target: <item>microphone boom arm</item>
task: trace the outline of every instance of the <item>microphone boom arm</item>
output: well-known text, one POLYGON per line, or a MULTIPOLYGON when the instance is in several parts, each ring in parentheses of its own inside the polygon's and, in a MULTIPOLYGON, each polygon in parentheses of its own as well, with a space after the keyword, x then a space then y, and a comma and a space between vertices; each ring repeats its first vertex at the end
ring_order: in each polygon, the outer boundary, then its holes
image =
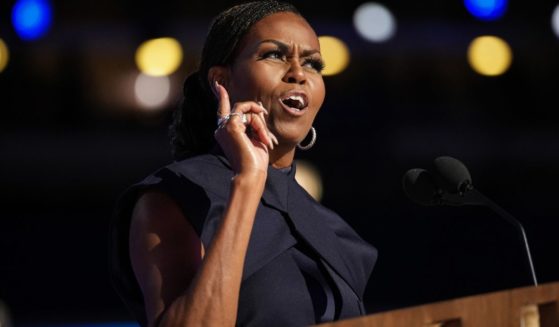
POLYGON ((527 237, 524 229, 521 223, 509 213, 501 207, 477 190, 473 186, 469 185, 468 190, 462 194, 443 194, 440 199, 442 205, 474 205, 487 206, 512 225, 518 230, 524 243, 529 267, 534 285, 538 287, 538 283, 532 259, 527 237))

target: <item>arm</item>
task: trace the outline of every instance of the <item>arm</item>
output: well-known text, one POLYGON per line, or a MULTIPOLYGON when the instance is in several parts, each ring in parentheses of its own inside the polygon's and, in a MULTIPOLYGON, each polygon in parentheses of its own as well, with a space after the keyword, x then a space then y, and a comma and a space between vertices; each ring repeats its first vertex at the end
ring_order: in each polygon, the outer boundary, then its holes
POLYGON ((256 211, 266 178, 266 174, 256 174, 252 177, 238 176, 232 183, 232 193, 222 222, 203 260, 201 256, 201 248, 200 241, 193 227, 183 215, 177 204, 162 193, 148 192, 141 197, 134 210, 130 233, 130 249, 132 264, 143 293, 149 325, 172 326, 184 325, 189 326, 199 325, 203 322, 208 325, 233 326, 236 321, 238 297, 245 256, 256 211))
MULTIPOLYGON (((176 203, 162 193, 148 192, 141 197, 134 209, 130 231, 130 254, 133 268, 143 293, 149 326, 234 326, 236 322, 238 299, 246 252, 257 208, 264 189, 267 173, 268 156, 266 147, 257 140, 247 138, 246 126, 239 122, 230 122, 215 135, 227 154, 237 174, 231 183, 230 197, 221 223, 202 260, 200 239, 176 203)), ((271 143, 262 121, 256 114, 250 123, 260 139, 271 143)), ((245 103, 234 106, 237 111, 249 112, 258 114, 262 109, 254 103, 245 103)), ((225 112, 229 111, 225 88, 220 88, 222 104, 227 103, 225 112)))

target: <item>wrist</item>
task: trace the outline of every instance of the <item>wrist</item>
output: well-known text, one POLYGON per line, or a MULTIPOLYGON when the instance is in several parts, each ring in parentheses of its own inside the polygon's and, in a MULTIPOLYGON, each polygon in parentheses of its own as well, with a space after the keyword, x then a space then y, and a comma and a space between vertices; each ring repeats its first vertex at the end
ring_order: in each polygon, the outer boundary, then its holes
POLYGON ((246 170, 236 174, 232 179, 232 185, 238 187, 244 188, 245 187, 254 188, 260 186, 262 189, 265 184, 267 176, 267 171, 256 169, 252 170, 246 170))

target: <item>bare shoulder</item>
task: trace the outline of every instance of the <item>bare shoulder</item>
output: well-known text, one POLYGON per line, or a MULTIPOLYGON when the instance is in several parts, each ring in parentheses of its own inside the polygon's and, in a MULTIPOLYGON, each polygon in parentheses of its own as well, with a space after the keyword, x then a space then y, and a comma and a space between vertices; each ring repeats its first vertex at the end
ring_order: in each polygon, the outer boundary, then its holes
POLYGON ((197 270, 201 263, 201 246, 200 239, 192 225, 184 215, 180 207, 170 196, 158 191, 146 191, 139 198, 134 208, 130 227, 129 248, 131 261, 134 273, 143 293, 148 321, 154 322, 161 314, 179 296, 186 291, 197 270))
POLYGON ((181 225, 188 222, 184 216, 178 204, 168 195, 162 192, 154 190, 150 190, 143 193, 137 201, 132 214, 132 226, 141 227, 151 229, 158 227, 158 228, 164 228, 172 224, 176 224, 181 225))

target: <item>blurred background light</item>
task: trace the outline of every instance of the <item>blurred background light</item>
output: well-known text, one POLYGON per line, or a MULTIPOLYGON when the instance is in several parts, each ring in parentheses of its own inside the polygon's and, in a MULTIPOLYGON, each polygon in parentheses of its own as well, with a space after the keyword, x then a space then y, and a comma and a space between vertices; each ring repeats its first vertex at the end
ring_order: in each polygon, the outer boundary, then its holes
POLYGON ((480 74, 488 76, 495 76, 500 75, 507 71, 512 61, 512 51, 506 41, 494 36, 480 36, 472 41, 468 49, 468 59, 469 63, 474 70, 480 74))
POLYGON ((380 4, 372 2, 361 4, 354 12, 353 21, 355 27, 359 34, 365 39, 372 42, 382 42, 388 40, 395 34, 396 22, 392 13, 387 8, 380 4))
POLYGON ((8 63, 9 59, 9 51, 7 46, 5 42, 1 39, 0 40, 0 73, 5 69, 8 63))
POLYGON ((552 15, 552 26, 553 30, 557 37, 559 37, 559 3, 555 8, 552 15))
MULTIPOLYGON (((534 238, 534 256, 542 283, 559 280, 559 265, 551 248, 559 248, 554 185, 559 184, 559 110, 554 110, 559 72, 559 41, 550 26, 558 33, 557 1, 509 2, 503 17, 496 21, 481 21, 468 12, 463 1, 407 1, 362 0, 333 3, 305 1, 295 2, 320 35, 336 36, 347 56, 340 75, 324 76, 329 91, 317 121, 323 131, 318 146, 297 156, 318 166, 324 188, 321 198, 305 180, 305 164, 299 164, 297 180, 327 207, 334 209, 384 254, 362 299, 369 313, 520 286, 529 282, 521 256, 511 255, 524 250, 513 232, 503 232, 507 227, 488 210, 462 208, 434 209, 418 207, 402 194, 401 177, 407 168, 424 166, 440 155, 452 155, 465 160, 480 185, 526 222, 528 231, 534 238), (504 76, 486 78, 471 67, 468 48, 476 36, 493 35, 503 38, 515 53, 504 76), (396 24, 393 37, 381 43, 372 43, 359 34, 353 20, 358 6, 371 2, 381 3, 392 12, 396 24)), ((161 6, 150 2, 48 0, 52 6, 52 24, 46 35, 34 42, 22 40, 11 22, 16 0, 0 0, 0 33, 10 56, 0 76, 0 142, 4 192, 0 258, 0 299, 6 302, 18 327, 74 327, 125 327, 108 323, 133 317, 107 280, 106 226, 118 195, 135 182, 173 160, 168 133, 172 110, 182 97, 182 83, 198 62, 200 53, 210 20, 227 2, 172 1, 161 6), (162 77, 139 76, 135 55, 141 43, 163 36, 172 36, 181 43, 182 62, 172 74, 162 77)), ((329 51, 324 37, 322 43, 328 75, 342 57, 329 51)))
POLYGON ((504 14, 507 8, 507 0, 465 0, 464 3, 468 11, 475 17, 482 20, 495 20, 501 18, 504 14))
POLYGON ((12 16, 12 22, 19 37, 25 40, 34 40, 43 36, 49 29, 52 22, 52 8, 51 3, 47 0, 19 0, 13 5, 12 16))
POLYGON ((183 57, 183 53, 181 45, 176 39, 168 37, 163 38, 159 38, 146 41, 139 46, 136 52, 135 58, 137 66, 142 73, 153 76, 164 76, 169 75, 176 71, 181 64, 183 57))
MULTIPOLYGON (((84 323, 86 322, 78 323, 71 323, 47 324, 43 323, 41 324, 26 324, 21 327, 141 327, 138 323, 131 321, 129 322, 113 322, 91 323, 84 323)), ((0 326, 1 327, 6 327, 4 326, 0 326)))
POLYGON ((165 76, 151 76, 140 73, 135 80, 134 89, 135 98, 141 107, 147 109, 157 109, 163 107, 169 98, 171 83, 169 77, 165 76))
POLYGON ((322 57, 325 63, 325 67, 322 74, 327 76, 337 74, 341 72, 346 68, 349 63, 350 55, 349 50, 345 43, 341 40, 337 38, 330 36, 320 36, 319 39, 321 50, 322 57))
POLYGON ((322 182, 319 171, 314 165, 307 161, 301 160, 296 160, 296 172, 295 179, 316 201, 320 202, 323 193, 323 189, 322 182))

